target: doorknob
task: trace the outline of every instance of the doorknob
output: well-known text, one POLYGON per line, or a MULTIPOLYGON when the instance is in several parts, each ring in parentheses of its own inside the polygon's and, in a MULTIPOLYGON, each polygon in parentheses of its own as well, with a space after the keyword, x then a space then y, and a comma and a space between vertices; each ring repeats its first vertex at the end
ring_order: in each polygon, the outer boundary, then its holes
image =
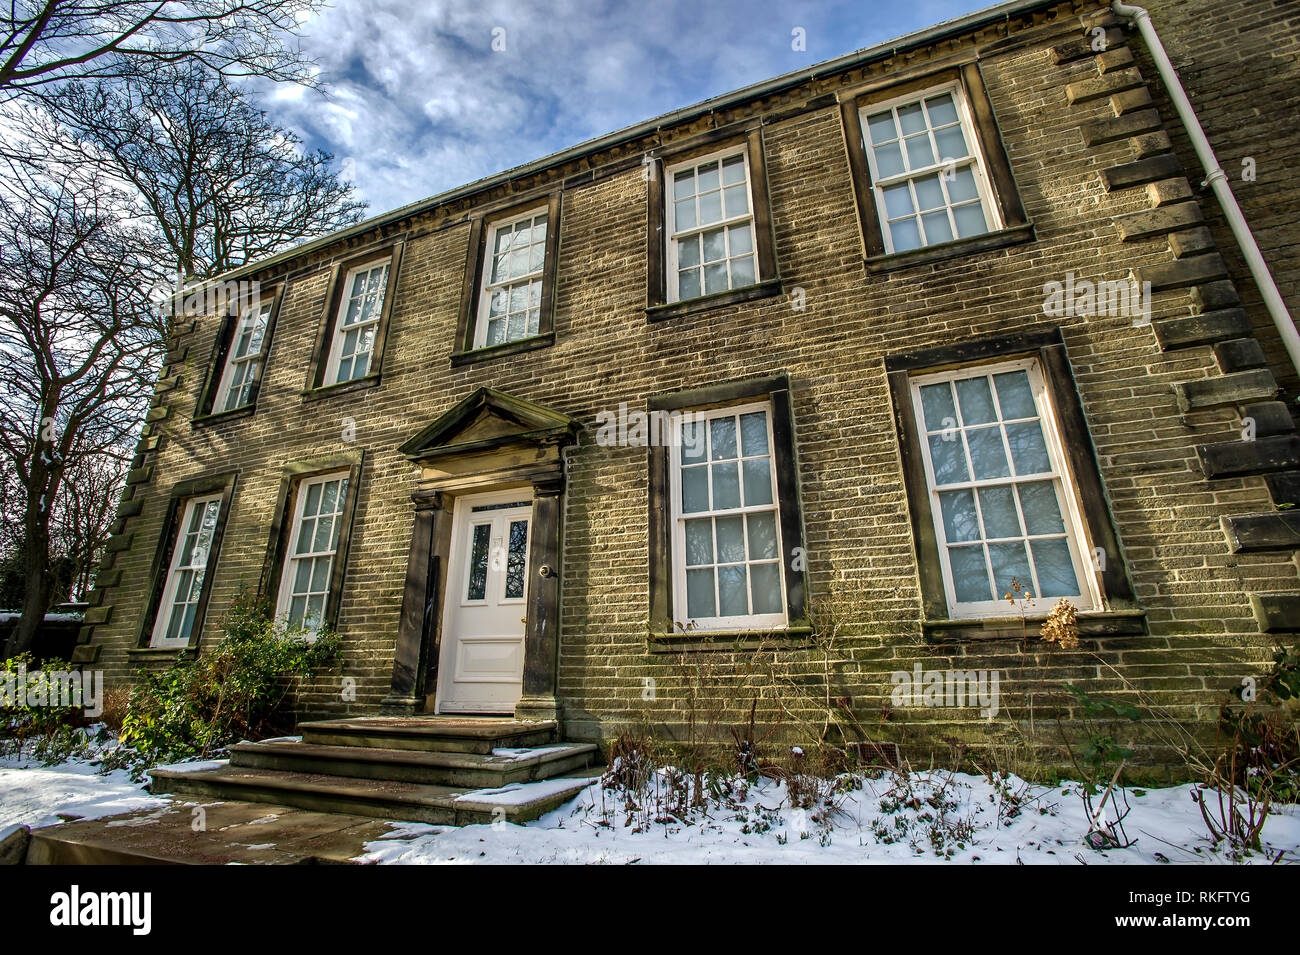
POLYGON ((526 618, 521 618, 521 623, 527 624, 526 623, 526 618))

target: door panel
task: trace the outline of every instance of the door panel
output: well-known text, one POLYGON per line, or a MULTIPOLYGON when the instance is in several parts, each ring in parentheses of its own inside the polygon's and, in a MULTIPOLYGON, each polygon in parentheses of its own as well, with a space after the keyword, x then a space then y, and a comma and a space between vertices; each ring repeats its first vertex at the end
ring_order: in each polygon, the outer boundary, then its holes
POLYGON ((524 619, 531 506, 527 492, 513 491, 457 499, 452 539, 451 562, 441 642, 437 712, 511 713, 520 695, 524 658, 524 619))

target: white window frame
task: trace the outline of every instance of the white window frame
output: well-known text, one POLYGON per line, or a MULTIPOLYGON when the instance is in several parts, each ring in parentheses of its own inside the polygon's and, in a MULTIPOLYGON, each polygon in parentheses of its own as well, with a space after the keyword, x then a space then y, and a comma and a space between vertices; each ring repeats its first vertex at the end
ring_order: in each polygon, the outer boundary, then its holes
POLYGON ((329 558, 320 624, 314 628, 304 628, 304 634, 312 641, 323 627, 329 610, 330 590, 338 556, 338 545, 342 532, 342 523, 346 518, 346 504, 351 476, 350 471, 344 470, 314 476, 300 481, 295 492, 292 519, 285 552, 277 599, 276 618, 280 623, 287 623, 294 595, 293 584, 298 562, 324 557, 329 558), (312 551, 301 554, 296 553, 309 488, 315 485, 324 485, 334 481, 343 481, 337 498, 332 546, 328 550, 312 551))
POLYGON ((252 390, 261 374, 265 342, 274 300, 253 304, 242 312, 236 324, 212 408, 213 413, 235 410, 250 404, 252 390), (232 391, 236 373, 241 367, 247 370, 246 376, 237 386, 239 390, 247 389, 247 396, 238 404, 227 407, 232 391), (239 349, 245 341, 252 338, 254 331, 260 322, 261 329, 257 350, 240 354, 239 349))
POLYGON ((374 361, 379 328, 384 313, 393 264, 393 257, 385 254, 352 267, 345 274, 333 324, 333 330, 324 385, 340 384, 360 379, 375 372, 374 361), (356 274, 370 271, 383 266, 387 266, 374 315, 370 320, 345 327, 344 321, 351 298, 351 288, 356 274), (345 334, 354 330, 361 332, 368 328, 374 329, 365 375, 354 375, 340 382, 338 376, 342 359, 341 351, 345 334))
POLYGON ((222 493, 190 498, 185 504, 177 528, 167 575, 151 635, 150 647, 180 647, 189 645, 197 615, 191 624, 191 631, 182 637, 167 639, 166 634, 178 603, 179 578, 184 571, 202 572, 203 577, 199 582, 197 592, 191 590, 183 604, 197 606, 201 602, 203 590, 207 583, 207 572, 211 557, 212 540, 221 517, 222 493), (206 509, 210 504, 216 507, 212 533, 205 548, 196 547, 191 550, 191 563, 182 565, 181 561, 186 549, 185 538, 191 535, 202 538, 202 524, 197 531, 189 530, 199 508, 206 509), (203 558, 201 564, 193 559, 201 552, 203 558))
MULTIPOLYGON (((945 93, 952 95, 963 133, 970 151, 966 157, 947 157, 948 161, 956 158, 954 169, 971 166, 985 219, 987 232, 992 233, 1005 228, 988 176, 988 164, 982 150, 974 118, 962 82, 954 81, 880 102, 875 102, 859 108, 862 143, 869 167, 879 224, 887 254, 895 251, 883 189, 904 182, 908 182, 917 221, 923 242, 920 247, 903 251, 917 251, 940 243, 924 241, 924 226, 912 181, 938 172, 946 201, 950 199, 944 172, 950 165, 941 154, 932 128, 927 125, 931 148, 937 160, 933 165, 908 170, 882 179, 872 145, 868 117, 888 110, 894 112, 894 121, 900 135, 900 148, 905 162, 908 162, 896 109, 945 93)), ((954 239, 940 241, 959 241, 952 203, 945 205, 954 239)))
MULTIPOLYGON (((725 230, 749 222, 752 245, 750 255, 754 263, 754 282, 748 285, 730 285, 726 291, 748 288, 764 281, 758 249, 758 236, 754 202, 752 165, 747 144, 724 148, 705 155, 676 163, 666 168, 664 174, 664 211, 665 233, 667 237, 665 287, 667 302, 680 302, 678 276, 678 247, 680 239, 719 229, 724 229, 724 240, 730 253, 730 237, 725 230), (743 158, 745 169, 748 213, 702 226, 698 224, 679 233, 676 226, 675 203, 673 196, 674 174, 683 169, 696 167, 716 160, 719 164, 719 176, 722 162, 738 155, 743 158)), ((723 293, 706 293, 701 266, 701 296, 723 293)), ((728 276, 730 284, 730 266, 728 266, 728 276)), ((724 261, 732 259, 729 254, 724 261)))
MULTIPOLYGON (((1081 511, 1077 490, 1061 440, 1061 431, 1039 360, 1031 358, 985 364, 969 365, 937 373, 913 376, 910 381, 910 396, 925 470, 926 488, 939 552, 950 618, 957 619, 1015 615, 1022 607, 1035 614, 1046 614, 1059 598, 1041 596, 1033 579, 1024 583, 1023 590, 1034 594, 1034 603, 1011 605, 995 580, 994 600, 975 602, 957 602, 945 529, 921 399, 921 388, 925 385, 1018 370, 1026 370, 1049 456, 1068 547, 1082 594, 1065 596, 1082 612, 1102 606, 1089 535, 1081 511)), ((943 485, 942 491, 1039 482, 1048 479, 1043 475, 975 480, 968 449, 965 462, 971 480, 943 485)), ((1013 461, 1004 433, 1003 444, 1009 465, 1013 461)), ((1031 550, 1028 554, 1032 574, 1037 574, 1031 550)), ((976 507, 980 508, 978 493, 974 494, 976 507)), ((993 388, 993 401, 1000 401, 993 388)))
MULTIPOLYGON (((551 236, 550 231, 554 226, 550 214, 549 204, 543 204, 529 210, 495 220, 490 225, 481 263, 482 280, 479 291, 479 304, 473 345, 475 349, 486 347, 492 293, 500 289, 537 281, 544 295, 545 289, 543 277, 545 272, 547 251, 551 236), (535 271, 495 283, 491 282, 492 266, 497 238, 502 229, 512 229, 525 220, 535 221, 539 215, 547 215, 546 235, 542 243, 542 262, 535 271)), ((504 338, 501 345, 534 337, 541 331, 528 332, 525 325, 526 334, 518 338, 504 338)), ((539 302, 538 311, 540 320, 545 303, 539 302)), ((529 309, 525 308, 525 321, 529 309)))
MULTIPOLYGON (((672 528, 672 552, 674 620, 699 630, 769 630, 788 627, 788 606, 783 560, 784 548, 782 536, 779 488, 777 478, 778 459, 773 430, 773 403, 768 400, 697 411, 686 411, 674 419, 672 440, 669 449, 669 475, 672 528), (777 564, 781 609, 780 613, 690 618, 687 612, 686 521, 690 519, 735 516, 741 516, 745 532, 745 565, 769 562, 750 560, 748 552, 748 529, 745 514, 773 512, 776 528, 777 564), (768 451, 772 496, 772 504, 684 513, 682 507, 681 480, 681 451, 684 425, 694 423, 702 426, 708 435, 710 419, 722 417, 735 417, 757 411, 766 412, 768 451)), ((715 610, 719 606, 717 602, 716 543, 715 539, 715 610)), ((743 489, 743 470, 738 464, 738 478, 743 489)), ((737 429, 738 455, 743 454, 737 429)), ((737 463, 745 458, 737 456, 737 463)))

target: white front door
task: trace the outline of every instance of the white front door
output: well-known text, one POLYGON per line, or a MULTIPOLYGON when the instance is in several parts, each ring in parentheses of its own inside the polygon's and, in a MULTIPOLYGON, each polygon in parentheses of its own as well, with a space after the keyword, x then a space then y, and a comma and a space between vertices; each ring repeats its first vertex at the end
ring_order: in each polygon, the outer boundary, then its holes
POLYGON ((440 713, 512 713, 521 693, 524 656, 525 601, 527 594, 528 548, 532 504, 530 488, 456 498, 442 631, 436 711, 440 713))

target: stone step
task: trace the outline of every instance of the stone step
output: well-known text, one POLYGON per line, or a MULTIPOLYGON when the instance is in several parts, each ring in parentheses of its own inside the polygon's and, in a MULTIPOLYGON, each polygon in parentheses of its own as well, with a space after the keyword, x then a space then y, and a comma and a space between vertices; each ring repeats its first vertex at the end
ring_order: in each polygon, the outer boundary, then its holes
POLYGON ((476 788, 498 787, 550 778, 587 767, 598 749, 592 743, 569 743, 537 748, 500 749, 491 754, 417 751, 345 746, 317 745, 288 739, 259 742, 243 742, 230 747, 230 765, 234 767, 263 769, 342 777, 476 788))
POLYGON ((340 813, 384 819, 459 826, 502 821, 520 823, 535 819, 574 797, 591 782, 591 777, 572 777, 486 789, 349 778, 225 765, 199 771, 152 770, 152 792, 279 805, 327 813, 340 813))
POLYGON ((1104 187, 1108 191, 1127 188, 1167 179, 1181 175, 1183 171, 1182 164, 1175 154, 1161 154, 1103 169, 1101 175, 1104 187))
POLYGON ((499 748, 516 748, 549 744, 557 739, 558 728, 555 721, 526 721, 507 718, 469 718, 430 716, 410 717, 365 717, 306 722, 297 727, 305 743, 325 745, 488 754, 499 748))
POLYGON ((1203 222, 1203 214, 1198 203, 1192 202, 1183 202, 1155 209, 1141 210, 1116 217, 1113 221, 1123 241, 1137 241, 1195 226, 1203 222))
POLYGON ((1253 612, 1263 633, 1293 632, 1300 631, 1300 594, 1249 594, 1253 612))
POLYGON ((24 861, 29 865, 148 865, 169 864, 214 865, 349 864, 365 852, 366 843, 400 836, 398 825, 364 816, 317 812, 259 802, 226 801, 205 803, 201 806, 180 801, 101 819, 76 821, 32 830, 24 861))

